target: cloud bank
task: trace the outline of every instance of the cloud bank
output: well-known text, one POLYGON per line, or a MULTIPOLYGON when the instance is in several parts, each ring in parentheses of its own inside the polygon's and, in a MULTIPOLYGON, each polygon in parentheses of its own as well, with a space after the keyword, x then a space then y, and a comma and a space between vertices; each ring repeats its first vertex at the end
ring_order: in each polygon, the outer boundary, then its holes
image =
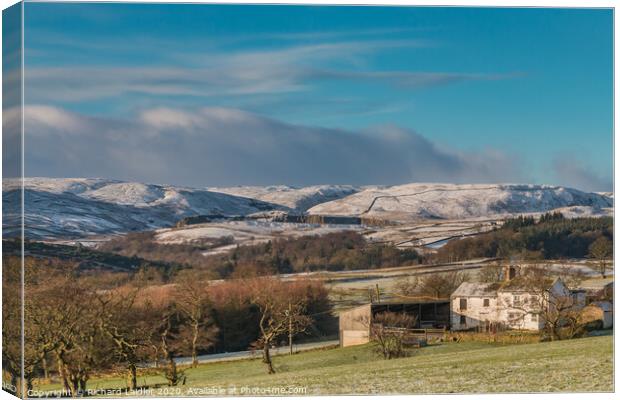
POLYGON ((605 177, 599 175, 583 163, 577 156, 565 154, 561 157, 556 157, 553 162, 553 171, 559 182, 564 185, 573 186, 579 189, 591 191, 601 191, 605 192, 613 190, 613 178, 610 176, 605 177))
POLYGON ((192 110, 157 108, 144 110, 132 119, 98 118, 71 112, 55 107, 38 105, 25 107, 26 176, 84 177, 102 177, 158 183, 167 183, 193 186, 262 185, 279 184, 300 185, 345 183, 350 184, 393 184, 424 181, 466 183, 520 181, 522 176, 515 158, 493 149, 476 152, 464 152, 442 147, 416 132, 392 126, 379 127, 359 132, 291 124, 236 109, 211 107, 192 110))

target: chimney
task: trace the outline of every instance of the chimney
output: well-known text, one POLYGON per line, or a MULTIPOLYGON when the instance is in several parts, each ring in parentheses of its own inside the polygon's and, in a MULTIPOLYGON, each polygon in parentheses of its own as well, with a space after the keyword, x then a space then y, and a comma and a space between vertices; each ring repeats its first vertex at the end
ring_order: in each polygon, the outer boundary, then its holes
POLYGON ((509 264, 504 267, 503 277, 505 282, 509 281, 514 278, 515 278, 516 274, 516 267, 513 265, 509 264))

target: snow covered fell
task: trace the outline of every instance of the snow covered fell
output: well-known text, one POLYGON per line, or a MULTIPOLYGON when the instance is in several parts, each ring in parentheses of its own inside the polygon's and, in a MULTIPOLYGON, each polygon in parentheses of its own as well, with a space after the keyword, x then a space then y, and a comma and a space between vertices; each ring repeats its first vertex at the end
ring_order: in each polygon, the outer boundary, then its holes
MULTIPOLYGON (((517 214, 536 213, 558 210, 569 216, 610 215, 614 200, 609 196, 556 186, 532 185, 485 185, 411 184, 387 187, 377 186, 362 187, 330 185, 295 188, 286 186, 213 188, 202 189, 101 179, 69 178, 26 178, 24 190, 26 237, 36 239, 70 239, 171 227, 184 217, 200 215, 242 216, 273 211, 341 216, 364 216, 394 220, 496 218, 517 214)), ((20 230, 20 180, 3 180, 4 237, 17 236, 20 230)))

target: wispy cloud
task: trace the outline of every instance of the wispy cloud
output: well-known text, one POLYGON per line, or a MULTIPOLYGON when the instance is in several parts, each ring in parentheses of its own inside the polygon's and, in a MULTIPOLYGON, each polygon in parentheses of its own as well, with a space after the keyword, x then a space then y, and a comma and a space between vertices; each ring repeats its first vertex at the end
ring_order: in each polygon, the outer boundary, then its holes
MULTIPOLYGON (((233 42, 252 42, 268 40, 295 41, 312 41, 341 40, 344 38, 353 38, 357 39, 364 38, 372 38, 388 36, 399 34, 414 34, 434 29, 430 27, 378 27, 373 28, 346 30, 316 31, 294 32, 269 32, 255 33, 251 35, 238 35, 230 37, 226 40, 233 42)), ((437 42, 428 40, 424 42, 432 44, 437 42)))
POLYGON ((438 85, 444 85, 469 80, 492 80, 513 78, 515 74, 487 74, 464 72, 402 71, 386 71, 366 70, 367 56, 392 48, 417 48, 429 46, 428 41, 412 39, 372 39, 309 43, 268 48, 256 48, 232 51, 213 50, 191 51, 179 55, 174 67, 156 65, 122 65, 96 66, 86 65, 29 67, 26 72, 26 95, 30 102, 77 102, 131 95, 154 96, 177 96, 210 97, 259 95, 309 91, 320 81, 333 80, 355 80, 361 84, 370 83, 389 84, 405 90, 438 85))
POLYGON ((368 72, 362 71, 343 71, 317 70, 309 73, 314 77, 320 79, 342 79, 366 81, 380 81, 389 83, 409 89, 413 88, 444 85, 454 83, 466 81, 488 81, 515 78, 522 75, 518 73, 498 74, 464 73, 434 72, 391 71, 368 72))

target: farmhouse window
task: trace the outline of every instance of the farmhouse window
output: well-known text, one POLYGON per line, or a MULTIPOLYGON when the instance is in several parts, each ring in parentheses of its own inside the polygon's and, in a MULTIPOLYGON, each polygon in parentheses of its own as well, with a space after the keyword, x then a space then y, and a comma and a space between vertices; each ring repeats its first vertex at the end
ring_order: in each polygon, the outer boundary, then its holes
POLYGON ((466 325, 466 316, 462 315, 460 317, 460 324, 462 325, 466 325))
POLYGON ((513 305, 516 306, 520 306, 521 304, 521 300, 520 296, 516 295, 514 296, 513 297, 513 305))
POLYGON ((460 301, 459 306, 460 310, 467 310, 467 299, 460 299, 460 301))
POLYGON ((534 322, 538 322, 538 315, 536 314, 532 314, 531 317, 531 321, 534 322))
POLYGON ((485 307, 489 307, 490 303, 489 299, 483 299, 483 306, 485 307))

